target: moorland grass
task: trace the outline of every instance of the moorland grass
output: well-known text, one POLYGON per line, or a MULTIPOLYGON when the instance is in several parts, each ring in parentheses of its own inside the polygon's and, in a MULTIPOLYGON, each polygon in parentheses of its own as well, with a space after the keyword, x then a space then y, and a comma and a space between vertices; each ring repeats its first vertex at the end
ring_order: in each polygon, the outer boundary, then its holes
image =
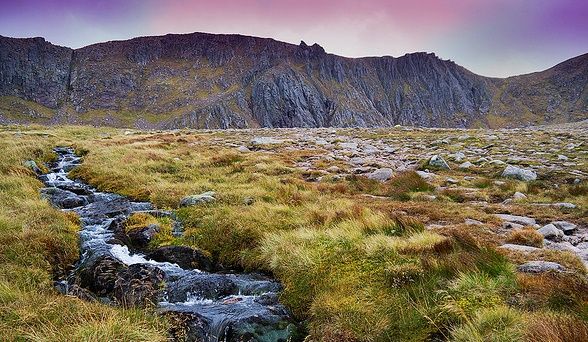
MULTIPOLYGON (((71 173, 102 190, 116 192, 137 199, 150 201, 160 208, 175 209, 185 228, 185 237, 174 238, 166 234, 152 245, 183 244, 199 248, 227 267, 272 273, 285 286, 280 300, 307 326, 310 340, 333 341, 419 341, 435 338, 463 341, 519 339, 528 341, 550 335, 555 330, 537 329, 539 335, 530 335, 528 325, 522 324, 542 315, 554 315, 551 321, 561 325, 571 319, 583 326, 588 301, 580 294, 585 283, 577 275, 563 274, 556 279, 517 275, 511 261, 523 261, 523 256, 497 253, 495 247, 501 239, 491 230, 501 224, 490 214, 500 209, 491 203, 485 208, 465 205, 457 195, 447 194, 432 202, 412 200, 415 193, 434 193, 437 183, 424 181, 414 172, 400 173, 384 184, 357 175, 337 180, 327 177, 320 183, 307 182, 309 175, 295 168, 293 164, 311 153, 273 146, 248 153, 238 153, 223 143, 226 133, 182 131, 156 133, 144 132, 126 135, 118 130, 65 127, 52 130, 53 138, 29 137, 31 146, 41 146, 36 159, 50 158, 49 149, 54 143, 71 145, 84 154, 84 163, 71 173), (200 206, 178 208, 181 197, 215 190, 217 201, 200 206), (463 225, 465 217, 480 220, 489 225, 481 227, 463 225), (566 284, 565 291, 549 292, 555 284, 566 284), (425 225, 444 222, 445 228, 425 229, 425 225), (489 329, 493 324, 503 329, 489 329)), ((76 258, 75 225, 71 219, 39 200, 36 190, 40 185, 29 172, 20 167, 21 172, 4 185, 11 193, 20 191, 22 200, 44 206, 57 222, 69 222, 59 241, 37 246, 42 252, 39 257, 25 258, 27 263, 41 263, 48 258, 63 259, 63 269, 76 258), (58 253, 46 246, 63 246, 66 237, 69 244, 58 253), (24 182, 33 190, 23 193, 18 182, 24 182)), ((149 315, 80 302, 75 299, 54 295, 53 299, 90 307, 86 313, 111 312, 116 322, 135 324, 138 328, 126 330, 133 339, 138 330, 159 337, 163 324, 149 315)), ((494 172, 487 171, 483 181, 473 184, 484 198, 503 200, 526 185, 513 180, 497 187, 490 178, 494 172)), ((64 327, 56 323, 54 333, 96 337, 104 337, 90 327, 101 327, 99 316, 84 317, 86 324, 64 327)), ((551 208, 538 208, 523 203, 513 208, 513 213, 532 214, 542 221, 562 214, 551 208)), ((51 275, 52 270, 24 273, 15 269, 25 283, 51 275)), ((581 190, 570 187, 565 196, 581 203, 587 195, 581 190)), ((580 271, 579 259, 558 255, 564 265, 580 271)), ((34 155, 27 151, 8 161, 9 169, 34 155)), ((121 330, 106 321, 104 334, 117 335, 121 330)), ((17 298, 16 288, 7 281, 6 298, 17 298)), ((15 258, 33 247, 22 244, 19 253, 6 254, 15 258)), ((21 300, 34 302, 33 293, 25 292, 21 300)), ((136 217, 137 225, 153 221, 148 217, 136 217)), ((14 306, 5 310, 5 317, 11 317, 17 310, 14 306)), ((8 328, 17 326, 17 320, 2 320, 8 328)), ((13 230, 21 230, 27 218, 22 217, 13 230)), ((566 214, 579 221, 578 211, 566 214)), ((542 188, 529 196, 544 196, 542 188)), ((16 204, 2 204, 3 208, 13 208, 16 204)), ((46 287, 52 291, 49 278, 46 287)))

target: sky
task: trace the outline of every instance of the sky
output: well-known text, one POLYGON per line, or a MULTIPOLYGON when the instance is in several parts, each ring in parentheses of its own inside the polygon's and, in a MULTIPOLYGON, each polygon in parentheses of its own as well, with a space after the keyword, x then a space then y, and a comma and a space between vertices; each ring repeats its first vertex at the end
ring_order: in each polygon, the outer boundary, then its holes
POLYGON ((138 36, 199 32, 220 33, 234 33, 271 38, 296 44, 303 40, 308 44, 319 43, 327 52, 350 57, 379 56, 386 55, 398 57, 408 53, 422 51, 433 52, 443 59, 450 59, 474 72, 485 76, 504 77, 543 70, 567 59, 588 52, 588 0, 308 0, 214 0, 210 1, 166 0, 0 0, 0 35, 12 37, 43 37, 54 44, 76 48, 103 41, 126 39, 138 36))

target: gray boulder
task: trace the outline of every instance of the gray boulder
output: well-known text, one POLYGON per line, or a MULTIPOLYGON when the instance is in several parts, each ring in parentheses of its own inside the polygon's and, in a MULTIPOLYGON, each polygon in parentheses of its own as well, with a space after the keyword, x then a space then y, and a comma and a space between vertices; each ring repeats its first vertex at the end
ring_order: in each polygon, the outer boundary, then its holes
POLYGON ((429 165, 432 167, 440 169, 446 169, 444 170, 450 169, 449 165, 447 163, 442 157, 438 155, 434 155, 429 159, 428 164, 429 165))
POLYGON ((517 252, 528 253, 538 251, 540 250, 540 248, 523 245, 513 244, 505 244, 499 247, 500 248, 501 248, 517 252))
POLYGON ((216 200, 214 196, 215 196, 215 192, 211 191, 210 191, 197 195, 193 195, 182 198, 180 202, 180 207, 184 207, 193 206, 201 204, 213 202, 216 200))
POLYGON ((374 171, 366 176, 370 179, 377 180, 383 182, 384 182, 391 178, 393 173, 392 169, 388 168, 381 168, 374 171))
POLYGON ((502 174, 502 177, 506 178, 510 178, 517 179, 523 181, 532 181, 537 179, 537 175, 536 174, 533 170, 520 168, 520 167, 509 165, 507 165, 502 174))
POLYGON ((559 202, 557 203, 552 203, 551 206, 554 207, 568 209, 575 209, 577 206, 575 204, 566 202, 559 202))
POLYGON ((88 204, 89 202, 87 198, 83 196, 79 196, 71 191, 50 187, 52 188, 45 188, 41 189, 41 197, 48 200, 56 206, 62 209, 70 209, 80 207, 88 204))
POLYGON ((566 268, 558 263, 546 261, 530 261, 518 266, 517 268, 519 272, 530 273, 540 273, 547 272, 551 271, 558 272, 566 271, 566 268))
POLYGON ((28 160, 24 162, 23 165, 28 168, 34 172, 39 175, 43 173, 42 172, 40 168, 38 166, 35 161, 31 160, 28 160))
POLYGON ((474 166, 473 165, 471 162, 467 161, 459 165, 459 168, 462 169, 469 169, 474 166))
POLYGON ((435 174, 427 171, 416 171, 417 174, 422 178, 426 180, 433 180, 436 176, 435 174))
POLYGON ((458 162, 462 161, 465 157, 465 154, 462 152, 457 152, 453 155, 453 159, 457 162, 458 162))
POLYGON ((139 228, 127 233, 128 238, 132 246, 140 248, 146 247, 157 233, 159 232, 161 227, 157 224, 150 224, 146 226, 139 228))
POLYGON ((503 222, 502 227, 502 228, 507 230, 522 229, 526 226, 519 224, 511 222, 503 222))
POLYGON ((283 140, 276 139, 272 137, 255 137, 251 140, 251 144, 255 146, 264 145, 273 145, 280 144, 284 142, 283 140))
POLYGON ((535 226, 536 224, 536 220, 532 218, 521 216, 505 214, 497 214, 493 215, 505 221, 529 226, 535 226))
POLYGON ((553 225, 564 232, 564 234, 569 235, 573 234, 577 229, 577 225, 566 221, 556 221, 551 223, 553 225))
POLYGON ((547 239, 555 241, 561 241, 564 236, 564 232, 556 227, 556 226, 552 224, 548 224, 537 230, 540 233, 547 239))

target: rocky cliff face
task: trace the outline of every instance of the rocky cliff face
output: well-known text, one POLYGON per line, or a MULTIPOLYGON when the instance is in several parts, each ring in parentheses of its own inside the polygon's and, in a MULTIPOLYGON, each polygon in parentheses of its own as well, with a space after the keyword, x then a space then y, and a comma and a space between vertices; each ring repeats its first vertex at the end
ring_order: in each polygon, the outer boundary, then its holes
POLYGON ((0 38, 0 122, 81 123, 102 125, 170 128, 177 127, 215 128, 250 127, 390 126, 397 124, 441 127, 518 126, 537 123, 573 121, 588 117, 588 54, 570 60, 543 72, 504 79, 487 78, 474 74, 450 61, 442 60, 432 54, 416 53, 397 58, 381 57, 351 59, 328 54, 318 45, 295 45, 255 37, 195 33, 141 38, 97 44, 74 50, 53 45, 40 38, 26 39, 0 38))

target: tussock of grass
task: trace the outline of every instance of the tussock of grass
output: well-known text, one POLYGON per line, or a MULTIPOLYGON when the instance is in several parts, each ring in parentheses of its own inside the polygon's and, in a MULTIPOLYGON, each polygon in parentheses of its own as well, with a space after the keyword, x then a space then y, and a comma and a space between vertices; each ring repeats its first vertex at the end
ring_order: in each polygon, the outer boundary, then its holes
POLYGON ((523 245, 536 247, 541 248, 543 245, 544 236, 531 227, 526 227, 528 228, 513 230, 507 237, 507 242, 510 243, 523 245))
POLYGON ((149 214, 145 213, 135 213, 128 217, 128 219, 124 223, 125 231, 130 232, 141 229, 151 224, 158 224, 158 219, 153 216, 149 214))
POLYGON ((570 315, 550 313, 541 313, 530 316, 532 317, 528 320, 528 325, 526 329, 525 338, 528 341, 564 342, 569 341, 588 341, 588 326, 585 321, 580 320, 576 317, 570 315))
POLYGON ((410 193, 417 192, 426 192, 434 190, 434 187, 428 183, 414 171, 407 171, 396 175, 389 180, 384 187, 383 193, 388 196, 400 200, 410 200, 410 193))
POLYGON ((525 322, 520 313, 505 306, 501 306, 493 308, 482 310, 475 315, 471 321, 469 321, 452 331, 451 340, 457 342, 481 342, 485 341, 502 342, 509 342, 524 341, 523 337, 525 333, 525 322))

